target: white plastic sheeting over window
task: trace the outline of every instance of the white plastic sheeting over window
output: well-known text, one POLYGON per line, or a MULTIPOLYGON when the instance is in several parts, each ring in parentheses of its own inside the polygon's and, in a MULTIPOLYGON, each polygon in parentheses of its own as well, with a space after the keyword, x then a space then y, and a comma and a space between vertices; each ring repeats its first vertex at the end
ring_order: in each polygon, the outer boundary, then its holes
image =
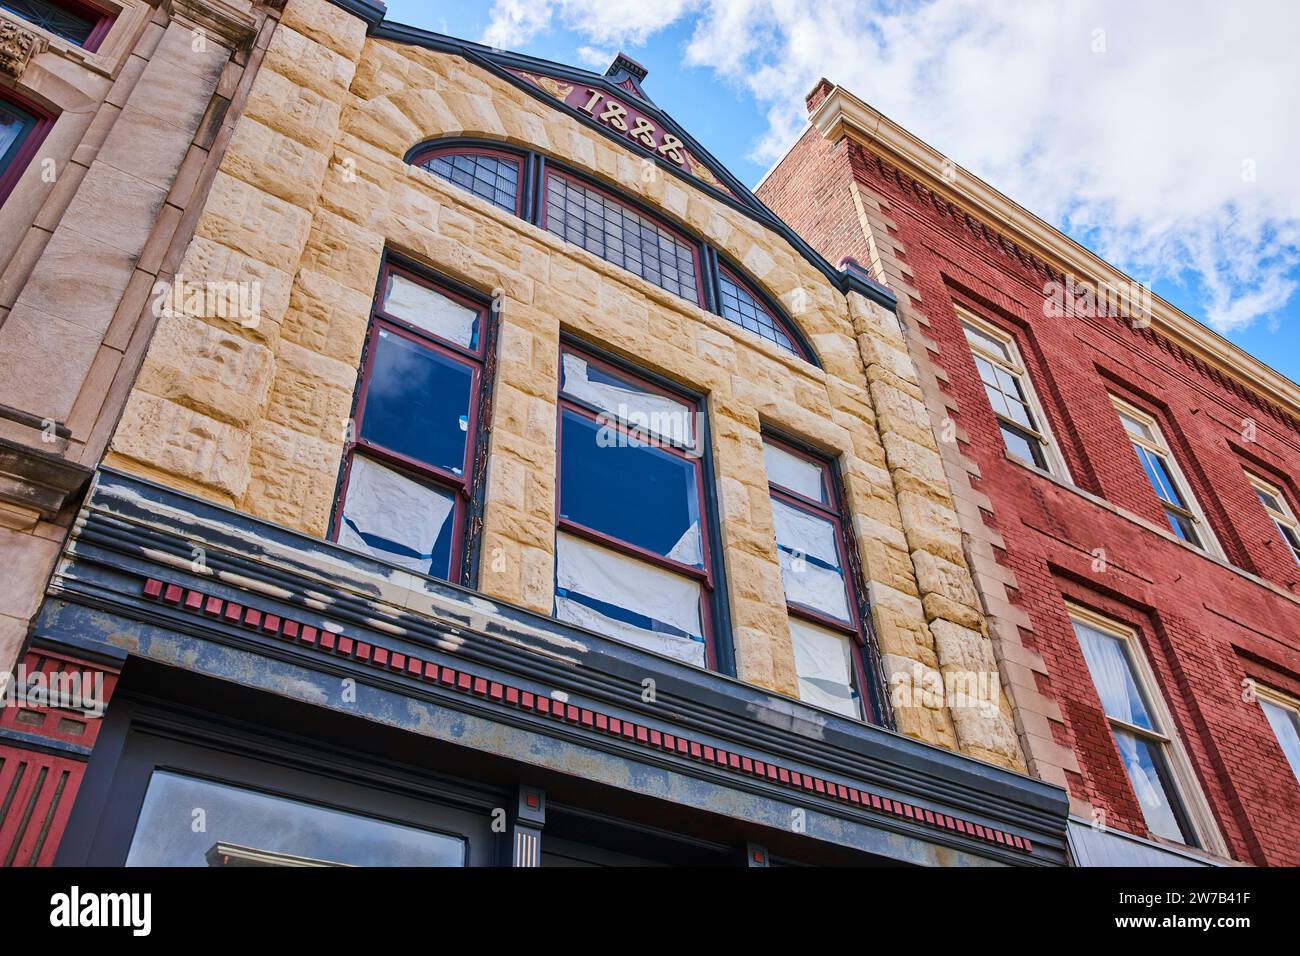
POLYGON ((453 300, 428 287, 417 283, 395 272, 389 272, 383 303, 384 312, 427 332, 466 348, 474 348, 479 315, 477 311, 453 300))
POLYGON ((703 558, 699 521, 692 523, 690 527, 686 530, 665 557, 695 567, 702 566, 703 558))
POLYGON ((555 617, 630 644, 703 667, 706 661, 700 612, 701 587, 697 582, 562 532, 557 534, 557 590, 555 602, 555 617))
POLYGON ((851 623, 846 587, 840 562, 834 525, 829 521, 798 509, 774 497, 772 503, 780 561, 787 600, 819 611, 837 620, 851 623))
POLYGON ((684 448, 695 448, 694 413, 689 405, 666 396, 638 388, 632 383, 592 366, 582 357, 565 352, 562 358, 562 372, 561 391, 566 395, 607 412, 621 422, 637 430, 684 448))
POLYGON ((794 651, 800 699, 811 705, 834 711, 858 719, 862 715, 858 697, 853 685, 852 649, 848 638, 794 617, 790 617, 790 630, 794 651))
POLYGON ((827 497, 823 479, 823 470, 819 465, 797 456, 778 446, 764 442, 764 458, 767 476, 771 483, 815 501, 826 503, 827 497))
POLYGON ((429 574, 436 543, 453 510, 454 496, 418 483, 362 455, 355 455, 351 466, 338 541, 343 545, 422 574, 429 574))

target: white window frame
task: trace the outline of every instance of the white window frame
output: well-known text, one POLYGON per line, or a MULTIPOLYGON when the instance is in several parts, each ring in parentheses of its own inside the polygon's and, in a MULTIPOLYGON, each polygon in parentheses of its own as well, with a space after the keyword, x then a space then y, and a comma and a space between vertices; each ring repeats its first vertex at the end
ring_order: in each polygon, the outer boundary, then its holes
MULTIPOLYGON (((1154 725, 1154 730, 1138 727, 1103 712, 1107 725, 1161 746, 1177 792, 1173 796, 1180 800, 1201 847, 1191 847, 1148 832, 1147 839, 1227 857, 1227 849, 1186 751, 1137 633, 1130 627, 1068 600, 1066 604, 1072 625, 1077 622, 1119 639, 1122 643, 1131 667, 1132 674, 1154 725)), ((1116 758, 1122 760, 1112 738, 1112 745, 1116 747, 1116 758)))
MULTIPOLYGON (((994 407, 992 411, 1000 422, 1005 422, 1017 431, 1026 433, 1036 439, 1041 446, 1047 467, 1042 469, 1032 462, 1022 462, 1032 469, 1045 471, 1072 484, 1072 479, 1063 456, 1051 430, 1050 421, 1039 399, 1014 337, 958 305, 954 307, 961 323, 998 342, 1006 349, 1006 355, 998 355, 972 341, 963 333, 969 348, 975 354, 999 367, 1015 379, 1020 387, 1028 407, 1038 427, 1033 429, 1013 420, 1007 420, 994 407)), ((1018 456, 1012 455, 1018 462, 1023 460, 1018 456)))
POLYGON ((1298 565, 1300 565, 1300 543, 1294 545, 1284 529, 1289 529, 1294 536, 1296 542, 1300 542, 1300 522, 1292 511, 1290 503, 1282 489, 1247 470, 1247 477, 1256 492, 1261 492, 1273 498, 1279 505, 1282 510, 1275 510, 1256 496, 1261 506, 1273 521, 1284 544, 1298 565))
MULTIPOLYGON (((1217 537, 1176 457, 1172 451, 1155 417, 1113 394, 1109 398, 1121 420, 1121 426, 1130 442, 1141 446, 1162 460, 1175 486, 1174 490, 1185 500, 1186 507, 1181 509, 1160 497, 1152 486, 1151 491, 1162 508, 1172 508, 1190 518, 1196 531, 1204 539, 1199 550, 1225 561, 1226 557, 1217 537), (1146 429, 1152 437, 1147 439, 1136 435, 1123 426, 1122 417, 1129 417, 1146 429)), ((1198 545, 1179 538, 1166 523, 1167 527, 1160 529, 1174 539, 1194 548, 1198 545)), ((1145 469, 1139 460, 1138 467, 1146 478, 1145 469)))
MULTIPOLYGON (((1300 701, 1271 687, 1256 683, 1252 680, 1256 701, 1260 703, 1262 711, 1264 701, 1291 713, 1293 720, 1300 731, 1300 701)), ((1291 766, 1297 782, 1300 785, 1300 766, 1291 766)), ((1276 739, 1276 733, 1269 721, 1269 730, 1281 751, 1281 741, 1276 739)), ((1283 751, 1284 759, 1290 764, 1289 760, 1283 751)), ((1265 718, 1267 723, 1267 712, 1265 718)))

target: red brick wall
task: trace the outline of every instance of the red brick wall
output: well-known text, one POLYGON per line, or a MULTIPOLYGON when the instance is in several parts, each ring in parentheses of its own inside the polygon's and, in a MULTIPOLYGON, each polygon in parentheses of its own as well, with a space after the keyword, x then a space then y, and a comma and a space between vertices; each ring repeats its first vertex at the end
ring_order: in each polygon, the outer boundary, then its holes
MULTIPOLYGON (((84 772, 87 758, 96 741, 102 717, 60 707, 39 705, 25 706, 15 692, 14 705, 0 708, 0 867, 52 866, 84 772)), ((36 648, 30 648, 23 660, 27 682, 34 683, 32 675, 39 671, 47 676, 46 687, 54 685, 54 675, 75 673, 90 681, 97 674, 102 675, 99 703, 106 707, 117 684, 117 670, 36 648)))
POLYGON ((1057 700, 1063 720, 1051 725, 1052 738, 1075 751, 1080 772, 1066 774, 1075 809, 1100 808, 1111 826, 1144 835, 1145 828, 1067 616, 1065 596, 1135 628, 1229 852, 1239 861, 1300 866, 1300 789, 1257 703, 1242 700, 1245 677, 1300 695, 1300 570, 1246 481, 1243 465, 1284 487, 1295 511, 1300 505, 1300 431, 1294 421, 1155 334, 1120 318, 1046 317, 1044 285, 1053 276, 1043 265, 853 143, 833 150, 811 129, 759 189, 759 196, 833 262, 846 254, 869 261, 848 180, 852 174, 865 194, 884 201, 890 236, 900 246, 892 270, 911 285, 904 299, 929 321, 924 334, 938 346, 931 360, 944 371, 963 453, 977 465, 982 479, 972 482, 993 504, 992 522, 1007 544, 999 559, 1016 574, 1015 600, 1034 622, 1022 640, 1049 665, 1039 688, 1057 700), (960 328, 954 305, 958 302, 1014 335, 1079 492, 1010 461, 960 328), (1164 528, 1165 520, 1107 395, 1116 394, 1155 415, 1231 563, 1273 585, 1259 583, 1140 525, 1120 510, 1164 528), (1094 550, 1105 549, 1105 569, 1095 570, 1094 550))

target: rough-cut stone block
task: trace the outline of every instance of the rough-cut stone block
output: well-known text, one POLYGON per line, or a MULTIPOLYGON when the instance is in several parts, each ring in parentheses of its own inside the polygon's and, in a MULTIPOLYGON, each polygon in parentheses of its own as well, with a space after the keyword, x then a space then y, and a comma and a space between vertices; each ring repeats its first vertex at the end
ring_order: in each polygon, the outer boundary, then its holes
POLYGON ((323 536, 327 533, 329 516, 337 483, 342 444, 338 439, 327 440, 297 432, 278 423, 264 422, 257 429, 251 441, 250 476, 246 494, 239 504, 242 510, 308 533, 323 536))
POLYGON ((313 39, 350 60, 355 61, 359 58, 366 39, 365 23, 338 6, 321 0, 290 0, 286 3, 281 20, 282 26, 287 26, 313 39))
POLYGON ((293 289, 289 310, 284 319, 282 333, 284 339, 344 363, 353 368, 357 367, 370 317, 372 296, 346 287, 329 277, 308 269, 302 269, 298 274, 293 289))
POLYGON ((337 442, 346 434, 354 389, 359 375, 355 367, 325 356, 287 341, 282 341, 276 355, 276 374, 265 416, 268 421, 331 442, 337 442))
POLYGON ((302 252, 311 224, 311 213, 246 183, 227 173, 219 172, 214 181, 205 210, 197 227, 198 235, 254 257, 274 268, 293 273, 302 252))
POLYGON ((327 168, 329 157, 324 153, 313 149, 252 119, 245 118, 238 123, 222 162, 223 171, 285 201, 309 210, 315 205, 327 168))
POLYGON ((275 30, 263 61, 263 68, 279 73, 300 86, 308 87, 330 100, 341 102, 346 95, 355 71, 355 62, 291 28, 281 26, 275 30))
POLYGON ((280 326, 289 303, 292 280, 289 274, 242 252, 197 235, 190 243, 173 283, 187 314, 250 339, 273 344, 280 334, 280 326))
POLYGON ((274 356, 266 346, 224 331, 195 318, 181 314, 165 314, 159 319, 148 357, 136 385, 140 390, 193 410, 218 421, 243 429, 250 429, 262 416, 275 372, 274 356))
POLYGON ((144 464, 154 471, 211 489, 226 498, 237 499, 243 495, 249 479, 248 457, 252 442, 248 432, 167 400, 137 390, 132 393, 111 446, 117 454, 144 464))
POLYGON ((241 120, 254 119, 313 149, 326 150, 336 137, 341 111, 339 102, 310 87, 299 84, 280 73, 270 70, 260 70, 250 91, 241 120))

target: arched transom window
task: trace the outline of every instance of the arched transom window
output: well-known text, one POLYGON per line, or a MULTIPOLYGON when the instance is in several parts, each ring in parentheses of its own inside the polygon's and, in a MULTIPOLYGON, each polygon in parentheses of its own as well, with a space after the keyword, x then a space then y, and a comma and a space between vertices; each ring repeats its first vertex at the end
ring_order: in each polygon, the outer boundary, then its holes
POLYGON ((736 268, 725 263, 716 249, 664 221, 650 209, 539 154, 465 139, 424 145, 411 151, 408 161, 508 212, 513 213, 567 241, 729 321, 811 363, 817 362, 804 338, 774 302, 736 268))

